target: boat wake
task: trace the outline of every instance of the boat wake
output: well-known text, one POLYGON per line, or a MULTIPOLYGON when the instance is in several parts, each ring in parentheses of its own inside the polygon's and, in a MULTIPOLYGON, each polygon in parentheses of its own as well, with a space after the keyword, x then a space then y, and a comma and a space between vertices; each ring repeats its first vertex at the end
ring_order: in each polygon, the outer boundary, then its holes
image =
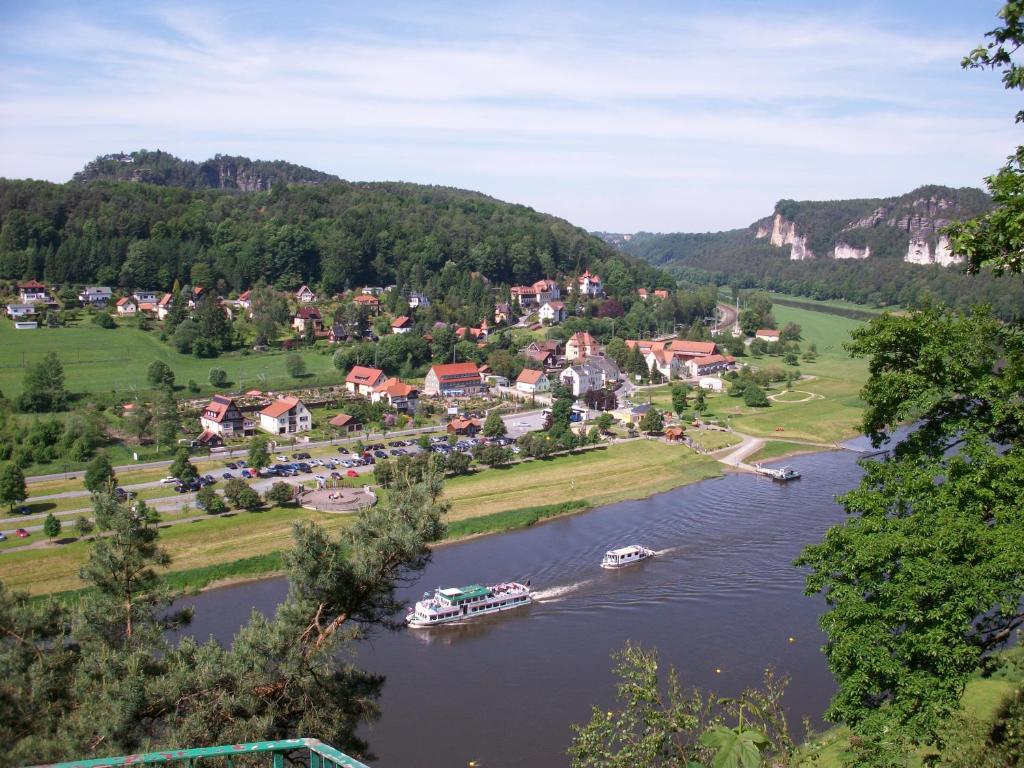
POLYGON ((675 546, 677 547, 671 547, 659 550, 655 550, 654 554, 657 556, 661 556, 669 554, 676 551, 681 547, 675 546))
POLYGON ((558 586, 536 591, 532 593, 534 602, 554 602, 560 600, 588 584, 592 583, 593 579, 589 579, 568 585, 558 586))

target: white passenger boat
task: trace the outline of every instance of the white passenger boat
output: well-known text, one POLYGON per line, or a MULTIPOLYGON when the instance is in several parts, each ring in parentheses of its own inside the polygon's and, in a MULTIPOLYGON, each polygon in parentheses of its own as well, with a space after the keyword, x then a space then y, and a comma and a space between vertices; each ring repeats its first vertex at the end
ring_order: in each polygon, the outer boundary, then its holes
POLYGON ((424 598, 416 603, 414 610, 407 615, 406 622, 410 627, 417 628, 428 627, 470 619, 487 614, 500 612, 530 604, 532 600, 529 583, 510 582, 490 586, 472 585, 461 587, 437 588, 432 596, 428 593, 424 593, 424 598))
POLYGON ((601 568, 612 569, 625 567, 649 558, 655 555, 654 551, 638 545, 633 545, 606 552, 601 563, 601 568))
POLYGON ((785 466, 778 468, 773 468, 765 467, 758 463, 755 468, 758 474, 769 477, 776 481, 785 482, 801 478, 800 472, 789 466, 785 466))

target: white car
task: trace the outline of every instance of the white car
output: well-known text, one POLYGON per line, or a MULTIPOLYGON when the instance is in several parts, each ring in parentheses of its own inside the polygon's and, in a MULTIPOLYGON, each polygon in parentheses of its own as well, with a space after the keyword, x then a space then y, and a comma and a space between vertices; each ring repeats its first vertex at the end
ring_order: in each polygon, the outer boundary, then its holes
POLYGON ((178 479, 172 476, 168 476, 160 480, 160 484, 175 484, 180 483, 178 479))
POLYGON ((288 456, 284 455, 279 455, 277 456, 276 457, 276 461, 281 462, 289 462, 288 456))

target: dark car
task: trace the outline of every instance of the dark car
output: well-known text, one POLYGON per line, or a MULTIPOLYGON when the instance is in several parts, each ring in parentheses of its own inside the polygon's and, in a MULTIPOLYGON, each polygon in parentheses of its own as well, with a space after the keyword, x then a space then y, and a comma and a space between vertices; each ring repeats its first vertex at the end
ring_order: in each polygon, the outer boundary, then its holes
POLYGON ((374 456, 378 458, 387 458, 388 456, 387 452, 381 449, 374 450, 374 456))
POLYGON ((238 469, 239 468, 243 468, 247 467, 247 462, 242 460, 236 461, 238 469))
POLYGON ((308 463, 302 462, 297 465, 296 468, 299 472, 306 473, 312 473, 312 468, 308 463))
POLYGON ((293 458, 300 460, 307 460, 311 458, 309 453, 302 452, 300 453, 293 454, 293 458))
POLYGON ((243 478, 250 478, 254 475, 247 469, 243 469, 242 473, 241 473, 243 478))
POLYGON ((344 455, 345 455, 349 454, 349 450, 344 447, 338 447, 337 449, 339 454, 344 455))
POLYGON ((224 472, 222 475, 222 479, 232 479, 233 475, 229 472, 224 472))
POLYGON ((231 462, 226 464, 226 468, 229 469, 234 470, 238 468, 238 466, 235 462, 231 462))
POLYGON ((341 479, 342 475, 339 473, 335 471, 336 472, 331 472, 330 477, 332 479, 341 479))

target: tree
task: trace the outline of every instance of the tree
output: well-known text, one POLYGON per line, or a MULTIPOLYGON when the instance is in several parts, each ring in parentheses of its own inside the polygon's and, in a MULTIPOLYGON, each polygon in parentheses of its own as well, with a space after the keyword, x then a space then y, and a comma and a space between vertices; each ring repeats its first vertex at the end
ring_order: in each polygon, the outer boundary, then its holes
POLYGON ((780 332, 780 341, 787 342, 792 342, 799 341, 802 337, 802 329, 800 325, 794 322, 787 322, 780 332))
POLYGON ((93 318, 93 323, 103 329, 113 329, 117 327, 116 322, 109 312, 101 311, 96 314, 93 318))
POLYGON ((85 515, 81 515, 75 519, 74 527, 76 534, 80 539, 83 539, 93 532, 95 526, 91 520, 85 515))
POLYGON ((507 447, 496 445, 478 445, 474 451, 474 458, 481 463, 493 468, 507 464, 512 459, 512 453, 507 447))
POLYGON ((885 461, 862 461, 865 473, 858 488, 839 499, 849 515, 847 522, 830 530, 822 543, 806 548, 796 564, 811 568, 806 583, 807 594, 823 592, 830 610, 820 620, 829 638, 824 652, 839 686, 826 717, 849 724, 858 740, 860 765, 884 765, 886 752, 902 752, 940 738, 940 725, 958 706, 967 679, 985 656, 1000 646, 1024 620, 1020 607, 1024 592, 1024 492, 1024 414, 1018 394, 1024 389, 1024 339, 1017 328, 1002 324, 980 309, 966 317, 931 305, 907 316, 883 315, 853 332, 848 348, 854 356, 869 358, 869 379, 860 396, 867 402, 863 428, 877 446, 899 425, 915 419, 918 427, 894 447, 885 461))
POLYGON ((110 461, 104 454, 99 454, 88 464, 83 481, 86 489, 96 494, 109 492, 116 484, 116 477, 110 461))
POLYGON ((173 389, 175 382, 175 375, 168 364, 160 360, 154 360, 147 368, 147 380, 154 388, 164 388, 173 389))
POLYGON ((657 654, 628 643, 615 657, 615 673, 620 679, 616 692, 622 708, 607 711, 594 707, 590 722, 583 726, 573 725, 574 738, 569 750, 572 768, 673 768, 711 766, 718 768, 760 768, 765 758, 777 757, 781 766, 795 747, 788 732, 782 699, 788 681, 778 679, 770 670, 765 672, 761 689, 747 688, 736 698, 722 699, 709 692, 684 690, 676 670, 671 667, 665 684, 659 678, 657 654))
POLYGON ((224 495, 231 503, 235 508, 244 509, 248 511, 254 511, 262 507, 263 503, 258 493, 242 480, 238 478, 233 478, 227 482, 224 491, 224 495))
POLYGON ((220 388, 225 387, 228 383, 228 378, 227 373, 225 370, 218 368, 210 368, 208 381, 212 386, 220 388))
POLYGON ((21 503, 28 497, 24 475, 21 468, 16 464, 12 462, 5 465, 0 471, 0 502, 8 504, 9 508, 12 513, 16 504, 21 503))
POLYGON ((640 424, 641 429, 649 434, 654 433, 658 433, 662 431, 664 427, 664 420, 660 411, 655 406, 650 406, 647 412, 643 417, 640 424))
POLYGON ((277 338, 280 326, 287 321, 289 314, 289 308, 285 296, 269 286, 261 278, 252 289, 250 298, 251 302, 252 322, 256 329, 256 345, 266 345, 277 338))
POLYGON ((755 384, 752 383, 744 389, 743 396, 744 403, 750 407, 769 407, 771 403, 763 389, 755 384))
POLYGON ((202 506, 202 508, 208 515, 219 515, 227 512, 227 506, 221 496, 212 487, 208 485, 203 487, 197 492, 196 497, 197 504, 202 506))
POLYGON ((51 511, 44 520, 43 529, 44 532, 47 537, 53 539, 60 535, 62 528, 61 522, 51 511))
POLYGON ((688 386, 677 382, 672 387, 671 393, 673 409, 677 416, 682 417, 688 406, 688 386))
POLYGON ((249 446, 247 456, 247 463, 250 468, 257 469, 262 469, 270 465, 270 457, 267 438, 258 434, 251 439, 249 446))
POLYGON ((470 467, 471 459, 468 455, 456 450, 452 450, 445 458, 445 465, 446 471, 453 475, 457 475, 468 474, 470 467))
POLYGON ((596 421, 596 425, 601 431, 606 432, 611 429, 614 423, 614 418, 609 412, 605 411, 599 415, 596 421))
POLYGON ((198 473, 195 467, 191 462, 189 456, 189 450, 183 447, 178 449, 169 470, 171 475, 183 483, 189 483, 198 478, 198 473))
POLYGON ((501 415, 498 411, 492 411, 487 417, 483 426, 483 433, 487 438, 504 437, 507 431, 505 423, 501 415))
POLYGON ((168 387, 160 391, 155 407, 156 435, 158 446, 169 447, 175 444, 181 429, 180 417, 177 408, 177 404, 173 393, 168 387))
POLYGON ((698 413, 704 413, 707 409, 705 390, 698 388, 694 404, 694 410, 698 413))
POLYGON ((267 503, 273 505, 281 505, 290 504, 295 502, 295 489, 290 483, 279 481, 274 483, 265 493, 264 498, 267 503))
POLYGON ((24 379, 23 392, 18 401, 19 410, 30 412, 60 411, 66 408, 69 396, 65 388, 63 367, 57 354, 51 351, 45 355, 40 362, 28 366, 24 379))
POLYGON ((300 378, 306 375, 306 364, 303 358, 298 353, 294 353, 287 356, 285 363, 287 371, 292 378, 300 378))

